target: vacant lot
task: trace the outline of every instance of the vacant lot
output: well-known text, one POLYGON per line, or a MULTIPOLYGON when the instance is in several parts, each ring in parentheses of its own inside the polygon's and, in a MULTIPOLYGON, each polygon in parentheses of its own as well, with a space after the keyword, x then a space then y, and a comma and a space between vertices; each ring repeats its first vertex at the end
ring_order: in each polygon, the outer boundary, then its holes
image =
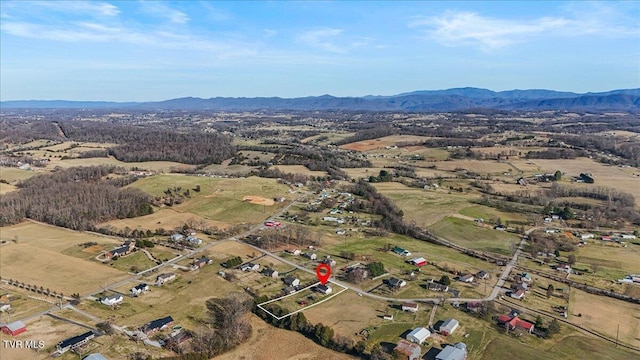
POLYGON ((393 182, 388 183, 375 183, 374 185, 380 193, 392 199, 395 204, 403 210, 404 214, 404 219, 409 222, 414 221, 419 227, 425 227, 433 224, 441 220, 448 215, 452 213, 456 213, 462 209, 469 206, 469 200, 476 196, 456 193, 449 194, 447 189, 439 189, 435 191, 416 188, 411 188, 399 183, 393 182))
POLYGON ((167 230, 171 230, 189 223, 199 223, 203 222, 208 226, 217 227, 221 229, 227 228, 229 224, 223 222, 207 219, 197 215, 178 211, 172 208, 162 208, 157 210, 152 214, 140 217, 115 220, 98 225, 101 226, 109 225, 119 229, 123 229, 128 226, 131 230, 138 229, 144 230, 148 229, 153 230, 160 228, 167 230))
POLYGON ((577 261, 576 268, 585 268, 591 271, 596 270, 595 275, 604 279, 604 283, 610 284, 611 281, 614 281, 632 273, 636 273, 640 267, 638 263, 640 256, 640 247, 636 245, 630 244, 626 247, 621 247, 616 244, 609 244, 598 241, 594 241, 585 246, 577 248, 576 257, 577 261))
POLYGON ((1 183, 0 184, 0 194, 4 194, 15 190, 18 189, 14 186, 9 184, 1 183))
POLYGON ((366 151, 376 149, 383 148, 387 146, 392 146, 404 143, 415 143, 422 142, 430 138, 429 137, 409 135, 393 135, 380 138, 355 142, 348 144, 340 146, 341 148, 349 150, 360 151, 366 151))
POLYGON ((448 161, 443 161, 432 163, 435 164, 438 170, 452 171, 458 169, 463 169, 467 171, 482 174, 501 174, 510 170, 513 171, 513 169, 508 163, 491 160, 452 160, 448 161))
POLYGON ((623 342, 636 347, 640 347, 640 307, 634 304, 601 296, 589 294, 582 291, 573 289, 571 293, 569 313, 569 320, 573 322, 594 330, 612 338, 616 336, 618 325, 619 327, 619 340, 623 342), (581 318, 576 314, 582 314, 581 318))

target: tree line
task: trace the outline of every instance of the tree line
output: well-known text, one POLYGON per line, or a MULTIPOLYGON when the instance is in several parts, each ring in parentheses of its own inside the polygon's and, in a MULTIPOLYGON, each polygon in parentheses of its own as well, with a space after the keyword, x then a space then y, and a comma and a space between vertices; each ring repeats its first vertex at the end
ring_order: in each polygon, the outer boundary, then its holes
POLYGON ((28 218, 47 223, 76 230, 94 230, 96 224, 115 219, 135 217, 149 214, 153 212, 151 205, 151 197, 139 189, 122 187, 134 181, 135 177, 128 177, 109 179, 105 178, 119 170, 124 169, 113 166, 92 166, 88 167, 75 167, 47 174, 35 176, 17 183, 19 190, 5 194, 0 200, 0 226, 14 224, 28 218))

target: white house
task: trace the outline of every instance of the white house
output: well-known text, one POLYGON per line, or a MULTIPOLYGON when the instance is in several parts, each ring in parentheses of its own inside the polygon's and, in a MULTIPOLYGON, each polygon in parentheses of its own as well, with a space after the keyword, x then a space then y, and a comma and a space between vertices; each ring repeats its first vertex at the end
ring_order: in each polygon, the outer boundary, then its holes
POLYGON ((451 334, 459 327, 459 322, 455 319, 451 318, 444 320, 443 324, 441 324, 439 329, 440 333, 446 336, 450 335, 451 334))
POLYGON ((159 275, 158 275, 156 279, 156 285, 159 286, 160 286, 166 283, 175 279, 176 278, 176 274, 174 273, 164 273, 159 275))
POLYGON ((240 267, 240 270, 245 271, 258 271, 260 267, 260 265, 249 262, 249 263, 242 264, 240 267))
POLYGON ((431 333, 429 330, 423 327, 418 327, 409 333, 406 337, 407 340, 413 342, 413 343, 422 344, 426 339, 430 337, 431 333))
POLYGON ((202 240, 194 236, 188 236, 186 239, 186 241, 192 244, 196 245, 200 245, 202 244, 202 240))
POLYGON ((636 236, 632 234, 620 234, 620 238, 629 240, 632 239, 636 239, 636 236))
POLYGON ((146 283, 142 283, 137 285, 131 289, 131 292, 133 296, 137 296, 141 294, 142 293, 149 291, 149 287, 146 283))
POLYGON ((184 239, 184 235, 176 233, 176 234, 171 235, 171 237, 170 237, 172 241, 177 242, 182 241, 184 239))
POLYGON ((124 298, 121 294, 113 294, 115 295, 108 296, 101 299, 100 302, 105 305, 109 306, 113 306, 123 302, 124 298))
POLYGON ((595 238, 595 235, 591 233, 585 233, 580 235, 580 239, 583 240, 591 239, 595 238))
POLYGON ((0 312, 5 312, 11 310, 11 305, 6 303, 2 304, 0 304, 0 312))
POLYGON ((418 304, 416 303, 406 302, 402 304, 402 310, 405 311, 413 312, 417 312, 418 308, 418 304))
POLYGON ((273 278, 277 278, 278 276, 278 271, 272 269, 266 268, 261 272, 265 275, 265 276, 273 278))

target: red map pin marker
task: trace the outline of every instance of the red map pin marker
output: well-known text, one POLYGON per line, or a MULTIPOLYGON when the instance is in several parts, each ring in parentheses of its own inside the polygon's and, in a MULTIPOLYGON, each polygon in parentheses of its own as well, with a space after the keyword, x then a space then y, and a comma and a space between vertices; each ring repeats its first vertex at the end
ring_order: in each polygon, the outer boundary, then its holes
POLYGON ((325 285, 329 278, 331 274, 331 268, 328 264, 320 263, 316 268, 316 273, 317 277, 323 286, 324 285, 325 285))

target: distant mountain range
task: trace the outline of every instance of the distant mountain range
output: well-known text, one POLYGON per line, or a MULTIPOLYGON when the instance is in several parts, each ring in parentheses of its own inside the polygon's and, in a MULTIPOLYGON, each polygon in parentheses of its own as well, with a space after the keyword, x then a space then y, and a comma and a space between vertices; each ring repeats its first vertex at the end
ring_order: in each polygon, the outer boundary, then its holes
POLYGON ((421 90, 390 96, 337 97, 326 95, 313 97, 291 98, 268 97, 242 98, 217 97, 206 99, 190 97, 173 99, 156 102, 114 102, 92 101, 34 100, 6 101, 0 102, 1 109, 45 109, 49 108, 68 109, 120 109, 143 110, 214 110, 237 111, 274 110, 337 110, 406 111, 414 111, 437 112, 482 109, 511 110, 559 110, 582 111, 621 111, 640 112, 640 89, 625 89, 596 93, 574 93, 540 89, 524 90, 515 90, 496 92, 486 89, 466 87, 443 90, 421 90))

